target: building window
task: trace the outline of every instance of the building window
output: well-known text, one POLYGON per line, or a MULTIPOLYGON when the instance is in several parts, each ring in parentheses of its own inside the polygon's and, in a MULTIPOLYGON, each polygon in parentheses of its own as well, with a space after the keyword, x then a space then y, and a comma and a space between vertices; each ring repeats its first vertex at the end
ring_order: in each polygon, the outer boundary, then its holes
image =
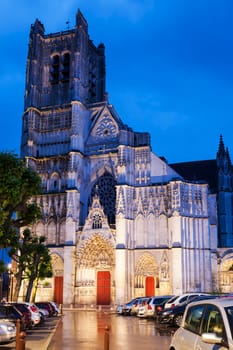
POLYGON ((63 56, 62 61, 62 65, 61 74, 62 74, 61 78, 62 82, 66 82, 69 81, 70 73, 70 55, 69 53, 65 53, 63 56))
POLYGON ((50 72, 50 80, 51 84, 58 84, 59 80, 59 55, 54 55, 54 57, 53 55, 51 59, 50 72))
POLYGON ((92 226, 93 229, 101 229, 102 227, 102 216, 101 218, 100 214, 95 213, 92 218, 93 221, 92 226))
POLYGON ((110 224, 115 224, 115 217, 116 209, 115 211, 116 201, 116 182, 112 175, 106 172, 103 176, 100 177, 94 185, 91 192, 91 197, 89 200, 89 205, 92 201, 92 197, 96 195, 96 185, 98 188, 98 195, 100 199, 100 202, 103 207, 105 215, 107 215, 109 225, 110 224))

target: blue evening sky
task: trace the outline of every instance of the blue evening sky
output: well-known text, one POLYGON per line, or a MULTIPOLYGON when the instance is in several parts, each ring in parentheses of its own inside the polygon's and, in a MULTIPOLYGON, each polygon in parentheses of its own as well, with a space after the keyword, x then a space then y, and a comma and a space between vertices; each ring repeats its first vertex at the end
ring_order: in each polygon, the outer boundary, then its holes
POLYGON ((219 134, 223 135, 224 142, 233 157, 233 0, 227 0, 93 0, 11 0, 1 0, 0 22, 1 44, 0 67, 0 92, 1 106, 0 129, 0 151, 19 151, 20 145, 27 51, 30 27, 37 17, 44 25, 46 34, 59 31, 66 30, 68 20, 70 28, 74 27, 76 14, 78 7, 88 22, 90 37, 97 46, 102 41, 106 48, 107 91, 109 95, 109 100, 114 106, 123 121, 136 131, 147 131, 151 132, 152 150, 159 156, 165 156, 170 163, 183 161, 211 159, 215 158, 219 142, 219 134))

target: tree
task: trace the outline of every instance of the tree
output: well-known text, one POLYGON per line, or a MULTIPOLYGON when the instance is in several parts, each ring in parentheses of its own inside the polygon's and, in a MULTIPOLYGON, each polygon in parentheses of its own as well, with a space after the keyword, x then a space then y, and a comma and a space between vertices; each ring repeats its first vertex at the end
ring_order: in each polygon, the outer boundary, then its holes
POLYGON ((31 201, 32 196, 41 193, 41 180, 38 174, 31 169, 27 167, 25 161, 19 158, 15 154, 0 152, 0 246, 7 247, 14 243, 16 238, 18 238, 18 229, 21 227, 25 227, 36 221, 41 215, 39 207, 31 201))
POLYGON ((35 282, 33 298, 32 298, 35 302, 35 298, 39 279, 47 277, 52 277, 52 272, 51 257, 48 248, 44 245, 45 241, 45 237, 42 236, 38 237, 34 237, 31 246, 31 250, 30 263, 28 264, 26 273, 29 279, 29 282, 26 295, 25 301, 30 302, 32 292, 34 283, 35 282))
POLYGON ((25 276, 27 267, 30 262, 31 247, 31 243, 32 239, 31 232, 29 229, 25 229, 21 235, 20 239, 18 239, 10 249, 9 252, 9 256, 16 262, 17 266, 17 270, 15 273, 16 284, 14 289, 14 293, 12 294, 13 298, 13 301, 17 301, 22 281, 25 276))
POLYGON ((18 294, 20 289, 22 278, 30 261, 29 260, 29 255, 31 251, 31 233, 29 229, 25 229, 20 237, 20 228, 27 227, 36 221, 41 215, 40 209, 35 203, 31 201, 32 196, 40 194, 41 190, 41 181, 39 175, 31 169, 27 167, 25 161, 13 153, 9 152, 0 152, 0 247, 11 248, 9 255, 17 262, 16 285, 14 292, 14 300, 18 299, 18 294))

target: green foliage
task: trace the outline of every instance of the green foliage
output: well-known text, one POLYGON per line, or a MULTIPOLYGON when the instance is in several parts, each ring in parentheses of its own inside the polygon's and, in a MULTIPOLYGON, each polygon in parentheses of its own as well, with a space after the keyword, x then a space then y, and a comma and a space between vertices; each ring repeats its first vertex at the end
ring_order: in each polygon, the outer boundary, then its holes
POLYGON ((41 216, 40 209, 36 204, 31 202, 31 197, 40 193, 41 191, 41 181, 36 172, 26 166, 25 161, 19 158, 15 154, 8 152, 0 152, 0 245, 4 247, 13 246, 15 245, 18 238, 18 229, 31 224, 37 220, 41 216))
MULTIPOLYGON (((10 248, 9 255, 17 263, 16 284, 14 297, 16 300, 20 289, 21 282, 27 270, 32 263, 33 258, 39 250, 41 243, 43 246, 44 239, 38 242, 29 229, 25 229, 20 236, 20 229, 24 227, 28 227, 41 217, 40 208, 32 201, 32 197, 41 193, 41 180, 37 173, 28 167, 23 159, 19 158, 16 154, 9 152, 0 152, 0 246, 10 248)), ((41 258, 43 262, 43 253, 41 258)))

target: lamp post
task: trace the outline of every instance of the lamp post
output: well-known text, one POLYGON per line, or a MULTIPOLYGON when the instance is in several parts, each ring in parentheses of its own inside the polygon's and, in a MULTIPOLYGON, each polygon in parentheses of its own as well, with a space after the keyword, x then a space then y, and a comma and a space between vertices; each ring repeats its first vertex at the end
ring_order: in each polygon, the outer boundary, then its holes
POLYGON ((8 264, 8 275, 9 277, 8 282, 7 297, 7 301, 12 301, 13 285, 13 278, 12 265, 10 264, 8 264))
POLYGON ((2 300, 3 292, 3 275, 4 274, 0 273, 0 302, 2 300))

